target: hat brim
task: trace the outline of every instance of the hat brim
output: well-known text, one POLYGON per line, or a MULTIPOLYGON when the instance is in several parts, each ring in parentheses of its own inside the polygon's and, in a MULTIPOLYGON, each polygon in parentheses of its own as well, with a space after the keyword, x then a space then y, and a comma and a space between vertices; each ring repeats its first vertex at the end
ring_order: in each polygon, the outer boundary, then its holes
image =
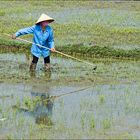
POLYGON ((54 22, 54 19, 49 19, 51 20, 43 20, 39 22, 34 23, 36 24, 40 24, 41 22, 48 21, 49 23, 54 22))

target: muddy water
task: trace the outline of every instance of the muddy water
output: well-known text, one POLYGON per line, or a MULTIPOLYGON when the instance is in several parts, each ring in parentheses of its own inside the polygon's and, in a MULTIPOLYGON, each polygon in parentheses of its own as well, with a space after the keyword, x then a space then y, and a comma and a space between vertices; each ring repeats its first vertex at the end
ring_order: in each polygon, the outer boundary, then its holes
POLYGON ((73 129, 79 132, 84 130, 86 134, 81 134, 81 138, 85 137, 88 138, 93 138, 94 131, 96 132, 97 138, 105 137, 116 137, 122 135, 122 136, 140 138, 140 123, 139 119, 140 115, 139 105, 139 91, 140 87, 139 80, 139 62, 131 61, 105 61, 107 62, 92 60, 99 68, 95 71, 90 67, 66 58, 52 56, 51 61, 53 69, 49 72, 45 72, 43 69, 43 57, 39 60, 35 74, 29 72, 29 67, 32 57, 24 53, 17 54, 11 53, 4 53, 0 55, 0 119, 5 118, 6 120, 0 122, 0 130, 1 138, 32 138, 37 135, 43 139, 45 136, 44 131, 37 126, 48 127, 52 127, 48 131, 47 135, 51 138, 60 137, 67 138, 66 132, 68 132, 69 137, 74 137, 73 129), (62 131, 58 131, 57 128, 62 129, 62 131), (50 132, 55 131, 54 135, 50 132), (38 134, 34 133, 38 130, 38 134), (85 89, 84 88, 89 86, 89 88, 85 89), (84 89, 80 91, 79 89, 84 89))

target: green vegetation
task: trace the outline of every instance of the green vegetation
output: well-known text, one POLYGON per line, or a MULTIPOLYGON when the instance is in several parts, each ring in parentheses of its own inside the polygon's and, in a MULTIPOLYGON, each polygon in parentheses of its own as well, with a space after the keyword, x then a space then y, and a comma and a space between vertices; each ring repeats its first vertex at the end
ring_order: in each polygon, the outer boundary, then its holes
MULTIPOLYGON (((126 58, 134 58, 139 59, 140 47, 140 30, 139 21, 140 19, 139 2, 104 2, 86 1, 88 2, 80 1, 58 1, 42 1, 44 2, 30 1, 21 2, 15 1, 2 1, 0 13, 1 17, 0 26, 0 46, 20 46, 21 48, 25 47, 25 51, 27 48, 24 46, 31 46, 30 44, 18 43, 9 39, 1 33, 7 33, 12 34, 21 28, 32 26, 40 15, 42 13, 46 13, 55 18, 57 20, 50 25, 54 28, 55 44, 57 50, 75 55, 79 54, 97 57, 126 58), (8 4, 8 9, 6 8, 8 4)), ((29 35, 23 37, 26 39, 30 39, 33 36, 29 35)))
POLYGON ((104 121, 103 119, 103 128, 106 129, 110 128, 111 127, 111 123, 109 119, 105 119, 104 121))
POLYGON ((94 116, 92 116, 91 120, 90 124, 91 122, 91 127, 92 129, 95 128, 95 121, 94 116))
MULTIPOLYGON (((140 50, 140 26, 139 22, 140 18, 140 2, 116 1, 65 1, 0 1, 0 78, 0 111, 0 139, 140 139, 139 133, 140 125, 139 119, 140 115, 139 101, 140 97, 140 74, 139 70, 140 50), (42 56, 39 60, 36 71, 32 73, 29 72, 29 66, 32 60, 30 50, 31 44, 26 44, 17 40, 13 40, 2 33, 7 33, 11 34, 15 33, 18 29, 33 25, 41 13, 45 13, 55 18, 55 22, 51 24, 54 30, 56 50, 75 56, 80 59, 94 63, 97 67, 95 72, 90 66, 62 56, 52 52, 51 63, 53 69, 48 73, 43 70, 44 63, 42 56), (52 112, 46 107, 51 96, 59 97, 53 98, 53 108, 52 112), (73 93, 66 96, 58 96, 66 93, 73 93), (84 91, 77 90, 92 86, 84 91), (53 114, 47 118, 48 112, 53 114), (76 90, 79 92, 72 92, 76 90), (7 118, 4 120, 1 118, 7 118)), ((22 37, 30 41, 33 35, 27 35, 22 37)))
POLYGON ((105 95, 100 95, 99 98, 101 104, 103 104, 105 101, 105 95))

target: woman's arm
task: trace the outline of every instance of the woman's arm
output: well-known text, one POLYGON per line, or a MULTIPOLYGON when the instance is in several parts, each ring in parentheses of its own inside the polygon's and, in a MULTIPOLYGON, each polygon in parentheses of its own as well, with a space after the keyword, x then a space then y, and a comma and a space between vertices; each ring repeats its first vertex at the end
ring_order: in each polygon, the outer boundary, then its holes
POLYGON ((34 24, 34 26, 25 28, 23 29, 18 30, 12 37, 13 39, 17 39, 15 38, 18 37, 22 35, 28 34, 32 34, 34 32, 35 26, 34 24))

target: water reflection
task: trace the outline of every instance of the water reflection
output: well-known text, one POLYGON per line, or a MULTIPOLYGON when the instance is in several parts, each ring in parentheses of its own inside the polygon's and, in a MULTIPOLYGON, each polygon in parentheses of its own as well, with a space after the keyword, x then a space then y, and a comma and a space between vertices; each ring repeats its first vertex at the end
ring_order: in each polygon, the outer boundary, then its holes
MULTIPOLYGON (((33 102, 33 114, 35 118, 35 122, 38 124, 42 124, 47 125, 49 126, 53 124, 51 119, 52 115, 53 105, 53 101, 50 97, 50 87, 46 84, 48 83, 44 84, 35 84, 34 82, 34 86, 32 88, 31 95, 33 102)), ((45 71, 45 76, 47 79, 48 81, 51 77, 51 71, 47 71, 46 73, 45 71)), ((33 73, 29 72, 33 75, 30 75, 33 77, 37 74, 34 72, 35 73, 31 72, 33 73)))
POLYGON ((35 118, 35 122, 38 124, 42 124, 47 125, 49 126, 53 124, 51 118, 52 118, 53 102, 53 101, 50 97, 49 93, 45 94, 47 93, 41 93, 32 91, 31 93, 32 97, 36 98, 37 99, 37 103, 36 101, 33 111, 33 113, 35 118))
MULTIPOLYGON (((52 120, 53 108, 54 99, 52 98, 51 97, 51 93, 49 84, 47 84, 47 81, 44 85, 43 83, 41 84, 37 82, 34 82, 31 89, 30 94, 29 96, 24 96, 20 105, 21 106, 15 105, 15 106, 18 111, 22 113, 26 116, 30 116, 30 117, 34 118, 36 124, 41 124, 49 126, 52 126, 53 124, 52 120)), ((51 77, 51 72, 49 71, 44 73, 48 81, 51 77)), ((33 78, 34 76, 37 81, 38 79, 36 77, 36 72, 32 73, 30 73, 33 78)))

